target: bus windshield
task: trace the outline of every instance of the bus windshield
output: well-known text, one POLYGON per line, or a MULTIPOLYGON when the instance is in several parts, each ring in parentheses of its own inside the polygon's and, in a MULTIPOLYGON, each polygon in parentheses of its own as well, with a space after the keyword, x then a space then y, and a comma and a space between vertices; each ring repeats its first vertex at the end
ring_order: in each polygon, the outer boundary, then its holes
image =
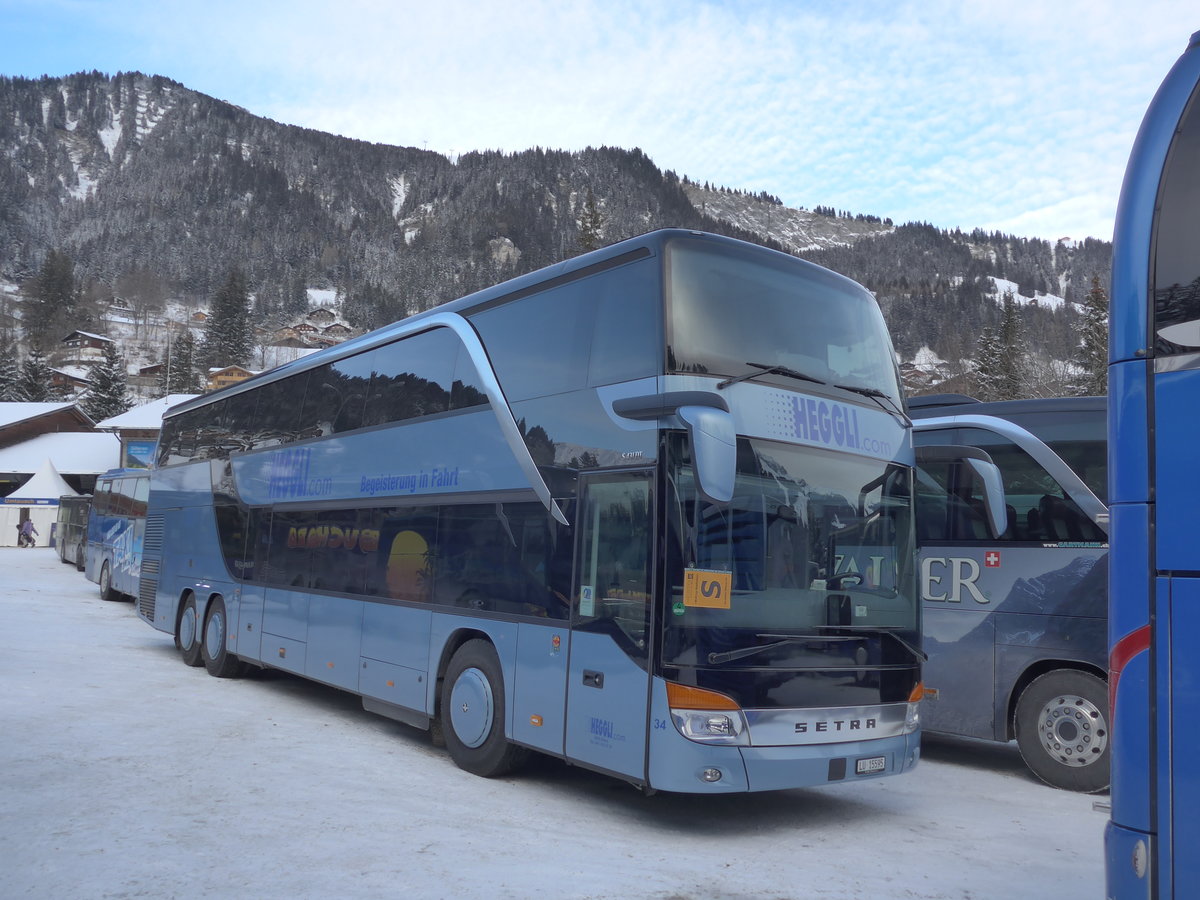
POLYGON ((893 350, 884 320, 872 296, 862 287, 831 272, 792 258, 754 248, 718 255, 699 242, 677 239, 668 244, 666 270, 668 309, 668 371, 737 377, 756 373, 795 389, 794 376, 777 374, 783 367, 822 384, 879 390, 896 405, 901 401, 893 350))
POLYGON ((682 556, 669 571, 671 582, 664 638, 664 662, 669 665, 764 665, 767 659, 738 651, 777 642, 770 659, 777 664, 786 658, 800 659, 806 652, 799 644, 779 639, 800 635, 814 639, 826 665, 853 665, 856 657, 831 652, 828 643, 864 630, 889 630, 908 641, 916 642, 918 615, 915 591, 910 469, 883 461, 764 441, 739 440, 739 468, 733 502, 722 508, 697 501, 689 463, 679 455, 673 470, 674 501, 669 509, 672 544, 682 556), (684 589, 688 571, 731 573, 728 605, 697 606, 684 589))

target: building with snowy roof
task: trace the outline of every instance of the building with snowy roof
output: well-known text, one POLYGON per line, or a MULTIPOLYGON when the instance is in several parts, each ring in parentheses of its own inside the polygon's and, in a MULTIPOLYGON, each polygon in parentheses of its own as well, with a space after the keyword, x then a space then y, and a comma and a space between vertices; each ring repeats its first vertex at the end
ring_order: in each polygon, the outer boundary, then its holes
POLYGON ((99 430, 114 433, 119 438, 121 465, 127 468, 149 467, 153 459, 165 412, 173 406, 194 398, 196 394, 172 394, 132 408, 116 416, 101 421, 95 426, 99 430))

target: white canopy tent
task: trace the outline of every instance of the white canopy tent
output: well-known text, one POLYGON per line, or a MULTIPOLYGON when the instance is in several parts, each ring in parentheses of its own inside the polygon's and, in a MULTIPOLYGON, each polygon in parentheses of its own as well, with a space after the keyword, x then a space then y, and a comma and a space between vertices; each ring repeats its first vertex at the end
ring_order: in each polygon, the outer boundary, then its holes
POLYGON ((23 485, 4 499, 0 510, 0 546, 16 546, 19 524, 26 518, 32 519, 38 542, 43 545, 49 542, 52 527, 57 519, 60 496, 77 494, 61 476, 48 457, 35 474, 23 485))

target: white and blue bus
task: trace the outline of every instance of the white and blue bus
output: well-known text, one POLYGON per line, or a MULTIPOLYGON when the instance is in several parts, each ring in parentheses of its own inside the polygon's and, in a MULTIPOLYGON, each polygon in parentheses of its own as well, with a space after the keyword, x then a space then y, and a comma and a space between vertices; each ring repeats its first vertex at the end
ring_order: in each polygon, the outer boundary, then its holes
POLYGON ((1106 834, 1107 896, 1115 899, 1200 897, 1200 816, 1200 777, 1190 755, 1200 734, 1200 549, 1194 528, 1200 496, 1197 461, 1200 444, 1200 35, 1198 31, 1159 89, 1142 122, 1126 170, 1114 228, 1109 369, 1110 497, 1113 547, 1110 580, 1110 690, 1113 708, 1112 811, 1106 834))
POLYGON ((1001 472, 1006 502, 1005 529, 995 537, 985 528, 977 485, 963 480, 956 466, 930 461, 919 467, 916 504, 925 649, 930 657, 925 672, 924 731, 1000 741, 1016 740, 1027 766, 1045 782, 1062 789, 1095 792, 1108 787, 1110 730, 1107 697, 1107 597, 1108 551, 1106 399, 1102 397, 1037 399, 982 403, 958 394, 911 398, 915 444, 962 444, 985 450, 1001 472))
POLYGON ((97 479, 88 515, 87 526, 85 577, 98 584, 101 598, 111 601, 138 595, 147 505, 150 486, 150 472, 145 469, 115 469, 104 473, 97 479))
POLYGON ((893 350, 878 305, 859 284, 793 257, 726 238, 666 229, 492 287, 172 409, 165 417, 151 493, 138 614, 174 638, 184 661, 226 678, 250 665, 281 669, 358 694, 367 709, 442 735, 455 763, 485 777, 508 771, 531 749, 619 777, 648 791, 757 792, 906 772, 918 761, 922 653, 913 525, 913 454, 893 350))

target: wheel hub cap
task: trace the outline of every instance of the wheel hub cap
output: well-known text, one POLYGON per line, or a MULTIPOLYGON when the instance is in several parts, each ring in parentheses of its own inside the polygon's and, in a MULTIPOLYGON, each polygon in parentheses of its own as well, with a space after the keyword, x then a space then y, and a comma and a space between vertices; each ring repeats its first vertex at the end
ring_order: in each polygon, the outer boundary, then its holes
POLYGON ((1051 700, 1043 709, 1039 719, 1039 737, 1048 754, 1065 765, 1076 767, 1086 766, 1100 759, 1107 745, 1108 738, 1107 725, 1103 712, 1087 699, 1076 695, 1060 695, 1051 700))
POLYGON ((451 696, 451 725, 457 738, 467 747, 474 748, 481 746, 487 738, 493 724, 493 700, 490 684, 482 671, 476 668, 468 668, 460 674, 454 684, 451 696))

